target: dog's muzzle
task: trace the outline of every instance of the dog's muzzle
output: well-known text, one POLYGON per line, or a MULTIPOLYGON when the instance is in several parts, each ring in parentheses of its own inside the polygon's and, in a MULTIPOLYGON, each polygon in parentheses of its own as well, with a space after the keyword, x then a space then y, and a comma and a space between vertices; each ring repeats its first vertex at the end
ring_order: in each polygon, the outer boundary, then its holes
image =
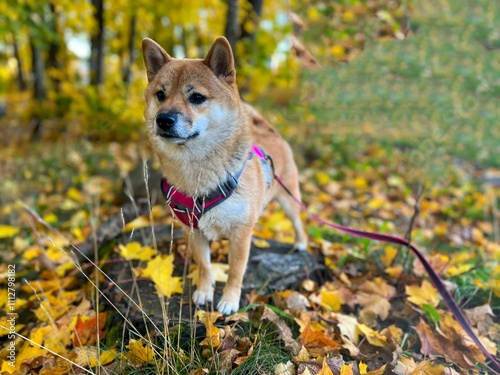
POLYGON ((183 123, 185 120, 180 112, 175 111, 171 111, 166 113, 159 113, 156 118, 157 132, 158 136, 175 143, 182 144, 188 140, 195 138, 199 135, 198 130, 191 134, 187 134, 181 130, 184 125, 183 123))
POLYGON ((162 113, 158 114, 156 118, 156 124, 158 128, 158 135, 166 138, 179 137, 179 134, 175 131, 175 127, 178 121, 179 113, 171 111, 172 112, 162 113))

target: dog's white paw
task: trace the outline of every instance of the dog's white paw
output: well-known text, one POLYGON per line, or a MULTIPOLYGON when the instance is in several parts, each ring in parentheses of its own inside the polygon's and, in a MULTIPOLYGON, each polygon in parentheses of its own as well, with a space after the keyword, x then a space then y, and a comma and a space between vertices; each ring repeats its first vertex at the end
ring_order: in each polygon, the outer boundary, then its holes
POLYGON ((226 315, 231 315, 231 314, 236 312, 239 308, 239 302, 227 301, 223 299, 218 303, 217 308, 217 310, 223 314, 226 315))
POLYGON ((294 249, 300 252, 307 251, 307 244, 305 243, 295 243, 294 245, 294 249))
POLYGON ((204 304, 213 302, 213 297, 214 291, 213 287, 208 289, 198 289, 193 293, 192 298, 193 301, 196 305, 201 306, 206 305, 204 304))

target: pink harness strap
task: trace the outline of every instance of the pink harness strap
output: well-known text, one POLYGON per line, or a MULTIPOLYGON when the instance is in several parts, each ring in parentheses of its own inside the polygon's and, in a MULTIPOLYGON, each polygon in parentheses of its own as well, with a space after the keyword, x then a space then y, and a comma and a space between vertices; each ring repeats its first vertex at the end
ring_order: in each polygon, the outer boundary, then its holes
POLYGON ((198 197, 192 197, 176 189, 166 178, 162 178, 161 183, 161 190, 168 204, 181 222, 186 225, 194 228, 198 228, 198 222, 204 213, 215 207, 229 198, 237 187, 239 178, 243 172, 247 161, 252 158, 254 154, 267 166, 266 171, 266 179, 270 180, 271 176, 269 166, 266 161, 266 153, 256 145, 252 145, 247 159, 238 173, 234 176, 230 176, 227 181, 218 185, 218 187, 204 196, 198 197))

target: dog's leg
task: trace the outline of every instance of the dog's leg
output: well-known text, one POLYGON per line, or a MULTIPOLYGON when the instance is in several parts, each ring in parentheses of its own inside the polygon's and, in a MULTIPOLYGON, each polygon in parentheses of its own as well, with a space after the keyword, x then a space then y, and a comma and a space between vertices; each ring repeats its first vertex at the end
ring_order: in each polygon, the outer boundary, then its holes
POLYGON ((236 312, 239 308, 239 303, 243 278, 248 260, 250 249, 253 227, 251 226, 243 226, 234 230, 229 243, 229 268, 228 281, 224 289, 222 297, 216 309, 226 315, 236 312))
MULTIPOLYGON (((294 248, 300 251, 305 251, 307 248, 307 236, 304 230, 303 224, 300 215, 300 207, 286 192, 282 191, 275 197, 282 207, 286 215, 292 222, 295 232, 295 243, 294 248)), ((300 190, 298 185, 293 185, 289 187, 291 192, 293 196, 300 200, 301 198, 300 190)))
POLYGON ((191 231, 190 229, 185 231, 186 238, 191 238, 190 242, 192 251, 192 256, 199 269, 199 282, 197 290, 193 293, 192 298, 193 302, 198 305, 204 305, 213 301, 214 289, 214 280, 212 275, 209 242, 207 238, 202 234, 200 230, 195 229, 191 231))

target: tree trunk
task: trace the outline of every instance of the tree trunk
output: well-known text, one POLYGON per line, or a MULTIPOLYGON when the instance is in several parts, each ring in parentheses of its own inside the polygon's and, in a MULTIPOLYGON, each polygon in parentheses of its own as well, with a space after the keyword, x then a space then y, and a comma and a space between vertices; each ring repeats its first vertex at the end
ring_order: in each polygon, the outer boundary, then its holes
POLYGON ((91 79, 90 83, 95 86, 101 85, 104 80, 104 0, 91 0, 94 7, 94 15, 97 25, 97 30, 91 39, 91 54, 90 69, 91 79))
POLYGON ((24 77, 24 73, 22 68, 22 64, 21 55, 20 57, 17 41, 15 35, 13 35, 13 44, 14 56, 16 60, 18 73, 17 75, 18 87, 20 91, 26 91, 27 87, 26 82, 24 77))
POLYGON ((135 56, 135 43, 134 43, 136 36, 136 32, 137 18, 135 13, 131 16, 130 23, 129 37, 128 46, 128 59, 125 63, 125 66, 123 74, 123 81, 128 85, 131 80, 131 68, 132 68, 135 56))
POLYGON ((46 88, 44 80, 45 72, 45 65, 43 59, 42 53, 39 47, 35 45, 35 44, 32 38, 30 44, 32 55, 32 68, 34 87, 34 96, 37 102, 41 102, 46 98, 47 94, 46 88))
MULTIPOLYGON (((249 0, 252 7, 252 11, 244 22, 242 22, 241 29, 241 38, 248 38, 252 41, 256 40, 255 39, 255 31, 248 31, 245 27, 246 22, 250 20, 257 26, 259 22, 262 15, 263 4, 263 0, 249 0)), ((257 27, 254 27, 253 30, 257 30, 257 27)))
POLYGON ((235 60, 236 60, 236 43, 238 36, 238 0, 227 0, 228 7, 226 19, 225 30, 225 36, 228 40, 231 46, 235 60))
MULTIPOLYGON (((59 51, 60 47, 59 41, 62 36, 58 31, 57 20, 58 15, 55 7, 53 3, 50 3, 51 21, 51 25, 52 31, 56 36, 54 40, 50 41, 49 45, 47 62, 48 68, 59 70, 61 69, 61 64, 58 58, 59 51)), ((59 92, 61 81, 59 77, 53 77, 52 75, 51 79, 54 88, 56 92, 59 92)))

